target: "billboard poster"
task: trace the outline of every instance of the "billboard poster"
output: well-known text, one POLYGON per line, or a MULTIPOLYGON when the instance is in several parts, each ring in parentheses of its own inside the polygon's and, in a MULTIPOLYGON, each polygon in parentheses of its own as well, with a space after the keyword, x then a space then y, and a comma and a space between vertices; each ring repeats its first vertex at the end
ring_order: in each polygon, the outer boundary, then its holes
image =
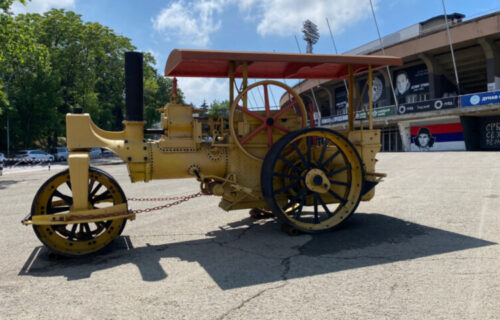
POLYGON ((413 103, 400 104, 397 111, 398 114, 404 114, 422 112, 439 110, 446 109, 454 108, 458 107, 458 97, 448 97, 450 98, 445 98, 429 100, 413 103))
MULTIPOLYGON (((377 108, 373 109, 373 117, 376 118, 384 117, 388 116, 393 115, 393 108, 392 106, 389 106, 385 107, 377 108)), ((348 121, 348 115, 346 114, 344 115, 329 117, 325 117, 321 119, 321 124, 324 125, 335 123, 348 121)), ((367 114, 363 111, 358 111, 356 114, 356 120, 363 120, 367 119, 367 114)))
POLYGON ((395 91, 397 96, 405 96, 411 94, 425 93, 429 91, 429 85, 428 72, 425 64, 413 66, 402 70, 395 71, 393 76, 395 83, 395 91))
MULTIPOLYGON (((382 99, 382 100, 386 98, 385 91, 385 82, 383 77, 381 76, 374 76, 373 79, 372 83, 372 87, 373 101, 374 103, 382 99)), ((361 94, 362 91, 367 81, 368 80, 364 79, 358 82, 358 86, 361 94)), ((368 104, 368 87, 363 97, 363 102, 367 104, 368 104)))
POLYGON ((321 120, 321 125, 326 125, 334 123, 344 122, 348 120, 348 115, 346 114, 344 115, 335 116, 327 117, 323 117, 321 120))
POLYGON ((486 92, 461 96, 461 103, 462 107, 469 107, 483 105, 491 104, 500 103, 500 91, 494 91, 490 92, 486 92))
MULTIPOLYGON (((393 108, 392 106, 389 106, 385 107, 377 108, 373 109, 373 118, 378 118, 392 115, 393 113, 393 108)), ((359 111, 356 113, 356 117, 355 119, 359 120, 363 120, 368 118, 365 112, 363 111, 359 111)))
POLYGON ((348 98, 347 96, 347 92, 345 86, 342 86, 335 89, 335 107, 338 111, 338 109, 343 109, 347 107, 348 98))
POLYGON ((417 152, 436 151, 462 151, 466 150, 462 127, 460 122, 455 123, 439 124, 419 126, 412 126, 410 130, 411 134, 411 151, 417 152))

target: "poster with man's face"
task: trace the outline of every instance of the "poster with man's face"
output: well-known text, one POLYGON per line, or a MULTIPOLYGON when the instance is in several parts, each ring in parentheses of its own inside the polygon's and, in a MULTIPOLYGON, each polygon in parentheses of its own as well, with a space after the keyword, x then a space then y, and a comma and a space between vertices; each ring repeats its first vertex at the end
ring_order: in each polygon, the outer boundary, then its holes
POLYGON ((426 151, 461 151, 465 150, 465 143, 463 135, 463 130, 460 122, 455 123, 432 124, 421 126, 412 126, 410 130, 411 136, 411 151, 415 151, 419 152, 426 151))
POLYGON ((398 95, 402 95, 406 94, 409 89, 411 84, 409 79, 407 73, 403 71, 403 72, 398 73, 396 77, 396 90, 398 95))
POLYGON ((396 95, 400 96, 404 96, 410 94, 423 93, 429 91, 429 82, 427 69, 425 64, 414 66, 400 70, 394 72, 394 83, 396 95))

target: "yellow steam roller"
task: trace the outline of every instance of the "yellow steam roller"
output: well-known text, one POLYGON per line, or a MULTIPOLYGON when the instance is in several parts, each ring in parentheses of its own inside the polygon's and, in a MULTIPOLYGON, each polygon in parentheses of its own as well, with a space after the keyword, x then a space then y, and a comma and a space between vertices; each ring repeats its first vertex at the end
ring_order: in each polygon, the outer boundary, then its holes
POLYGON ((124 192, 113 178, 102 170, 90 166, 89 153, 91 148, 105 148, 118 155, 126 164, 132 182, 160 179, 194 178, 200 182, 201 192, 222 197, 219 206, 225 210, 251 209, 253 216, 264 213, 276 216, 288 230, 315 233, 333 229, 352 215, 361 200, 368 201, 374 196, 375 186, 385 174, 375 172, 376 155, 380 148, 380 131, 372 128, 372 71, 390 65, 402 65, 401 59, 395 57, 239 52, 195 50, 173 50, 168 58, 164 74, 175 79, 171 102, 161 109, 161 129, 144 129, 143 113, 142 54, 135 52, 125 53, 127 115, 122 132, 103 131, 93 123, 89 115, 78 110, 66 115, 68 158, 69 169, 56 174, 43 184, 34 198, 30 214, 22 221, 26 225, 32 225, 38 238, 51 250, 64 255, 84 255, 103 249, 121 234, 127 221, 135 218, 134 212, 129 210, 124 192), (348 129, 345 133, 317 127, 311 108, 306 108, 298 93, 284 83, 284 79, 339 79, 346 79, 348 84, 348 129), (191 106, 178 103, 175 77, 201 77, 228 78, 230 107, 229 116, 203 115, 191 106), (362 105, 362 100, 354 95, 358 91, 353 76, 367 72, 368 106, 362 105), (363 107, 368 115, 367 126, 355 120, 355 114, 363 107), (272 93, 283 92, 280 105, 273 103, 272 93), (147 133, 156 133, 160 138, 155 140, 145 139, 147 133), (260 81, 248 84, 249 79, 282 79, 260 81), (260 105, 249 97, 262 96, 260 105))

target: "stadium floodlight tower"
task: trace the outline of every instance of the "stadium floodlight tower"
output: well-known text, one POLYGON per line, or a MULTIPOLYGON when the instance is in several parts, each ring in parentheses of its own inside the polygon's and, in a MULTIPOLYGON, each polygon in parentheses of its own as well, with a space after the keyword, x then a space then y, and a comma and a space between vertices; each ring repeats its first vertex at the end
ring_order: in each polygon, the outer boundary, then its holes
POLYGON ((317 43, 317 42, 319 38, 319 33, 317 25, 308 19, 304 21, 302 31, 304 35, 303 39, 307 42, 307 48, 306 53, 312 53, 312 46, 317 43))

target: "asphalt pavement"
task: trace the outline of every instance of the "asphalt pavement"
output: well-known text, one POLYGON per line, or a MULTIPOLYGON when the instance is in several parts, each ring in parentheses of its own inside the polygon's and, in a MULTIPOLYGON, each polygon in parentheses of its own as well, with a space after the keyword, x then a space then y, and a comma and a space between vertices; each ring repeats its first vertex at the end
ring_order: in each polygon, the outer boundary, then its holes
MULTIPOLYGON (((6 172, 0 180, 0 319, 318 319, 500 319, 500 153, 380 153, 377 171, 387 173, 388 177, 378 186, 374 200, 361 203, 355 215, 339 231, 316 235, 290 236, 281 231, 280 224, 274 219, 252 220, 246 210, 225 212, 218 207, 219 198, 203 196, 161 211, 140 214, 135 221, 129 221, 121 237, 102 253, 76 259, 65 258, 52 254, 42 246, 31 228, 21 225, 20 221, 29 211, 34 194, 47 178, 65 168, 61 165, 37 170, 6 172)), ((99 166, 115 177, 128 197, 156 197, 189 195, 200 191, 196 180, 167 180, 131 184, 124 164, 99 166)), ((137 209, 160 205, 165 202, 130 202, 130 208, 137 209)))

